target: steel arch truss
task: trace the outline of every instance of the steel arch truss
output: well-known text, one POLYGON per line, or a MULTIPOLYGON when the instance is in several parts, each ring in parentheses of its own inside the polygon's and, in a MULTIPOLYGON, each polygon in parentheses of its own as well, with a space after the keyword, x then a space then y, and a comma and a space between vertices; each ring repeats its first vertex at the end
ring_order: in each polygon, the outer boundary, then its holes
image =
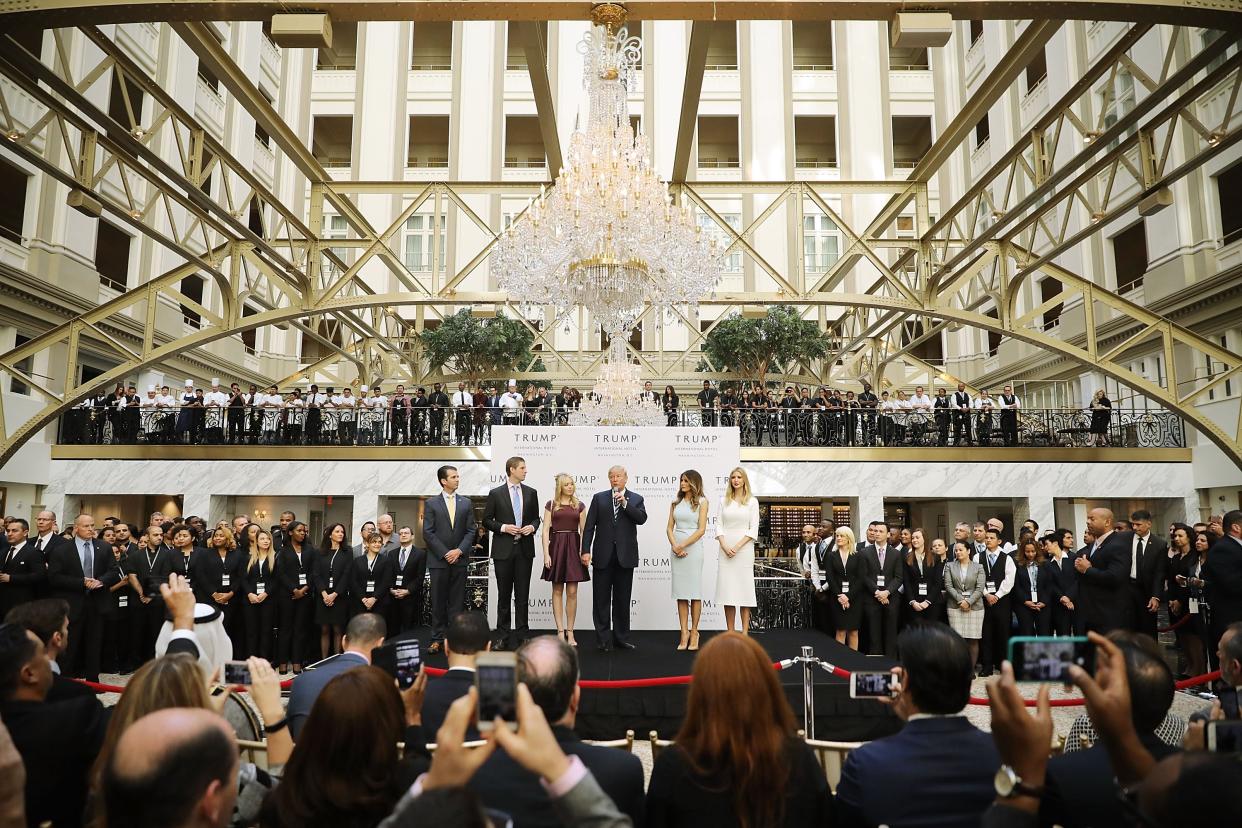
MULTIPOLYGON (((114 218, 155 239, 184 263, 0 356, 0 369, 41 392, 46 406, 10 434, 0 411, 0 463, 8 460, 23 442, 94 388, 219 340, 261 327, 293 325, 334 353, 287 379, 321 376, 347 379, 336 371, 344 359, 363 377, 423 380, 416 335, 426 320, 468 307, 484 313, 505 309, 532 328, 548 380, 589 379, 603 355, 580 339, 578 349, 557 349, 554 333, 516 311, 513 296, 461 288, 487 261, 500 229, 499 198, 533 194, 539 182, 351 182, 332 179, 198 24, 177 24, 175 28, 270 135, 300 176, 308 197, 307 220, 291 209, 96 29, 56 32, 53 67, 11 47, 0 52, 0 126, 12 151, 57 182, 90 195, 114 218), (150 124, 115 121, 89 103, 84 93, 110 70, 120 72, 157 102, 150 124), (430 206, 433 225, 430 269, 411 272, 394 249, 406 219, 430 206), (64 391, 48 388, 16 367, 26 358, 62 348, 67 367, 64 391), (75 385, 77 355, 86 340, 114 351, 119 365, 85 385, 75 385), (387 228, 371 227, 354 202, 365 194, 400 195, 404 207, 387 228), (64 40, 72 35, 88 38, 104 57, 77 78, 67 73, 64 40), (201 329, 161 331, 160 308, 189 306, 205 320, 201 329), (141 349, 128 348, 106 332, 111 317, 145 320, 141 349), (215 289, 199 304, 178 289, 190 273, 206 276, 215 289), (440 269, 452 256, 439 248, 441 224, 450 229, 459 265, 451 274, 440 269), (345 217, 347 238, 328 237, 323 228, 327 211, 345 217), (254 201, 268 218, 257 233, 240 218, 254 201), (214 199, 200 190, 204 178, 218 169, 222 177, 214 199), (385 292, 374 289, 376 272, 392 276, 385 292), (479 195, 489 195, 489 210, 477 210, 479 195), (462 238, 477 242, 464 256, 462 238), (174 152, 156 153, 158 140, 174 152)), ((962 145, 969 126, 1010 86, 1028 55, 1056 32, 1052 23, 1031 25, 906 181, 699 182, 674 185, 678 198, 689 200, 745 263, 744 290, 724 290, 703 303, 724 316, 777 304, 798 306, 833 336, 837 346, 827 360, 801 365, 801 377, 827 381, 879 374, 894 361, 918 364, 909 351, 953 323, 995 332, 1107 374, 1182 415, 1242 466, 1242 424, 1222 430, 1194 406, 1197 398, 1242 372, 1242 358, 1057 264, 1054 258, 1132 208, 1141 196, 1174 182, 1238 141, 1239 57, 1210 65, 1237 37, 1222 37, 1201 53, 1176 66, 1172 47, 1159 78, 1140 77, 1150 95, 1113 125, 1087 124, 1079 113, 1095 82, 1127 64, 1126 52, 1149 28, 1135 25, 1038 124, 933 224, 928 217, 928 181, 962 145), (817 214, 834 226, 845 246, 839 259, 825 268, 809 267, 802 253, 804 217, 817 214), (1159 384, 1129 371, 1123 357, 1157 342, 1170 369, 1159 384), (856 194, 885 195, 889 201, 866 227, 852 226, 839 202, 856 194), (1207 356, 1222 369, 1208 381, 1178 379, 1174 370, 1178 351, 1207 356), (1042 315, 1057 303, 1081 317, 1080 335, 1044 329, 1042 315), (1034 272, 1060 280, 1061 292, 1046 303, 1030 301, 1029 278, 1034 272), (752 204, 745 226, 733 228, 716 205, 725 200, 752 204), (913 235, 900 237, 895 220, 913 213, 913 235), (1118 196, 1117 182, 1128 175, 1139 184, 1118 196), (900 324, 911 319, 922 324, 913 340, 900 324)), ((688 311, 671 321, 689 329, 688 343, 678 352, 663 348, 663 326, 649 312, 660 347, 632 353, 653 377, 686 378, 695 375, 706 331, 688 311)))

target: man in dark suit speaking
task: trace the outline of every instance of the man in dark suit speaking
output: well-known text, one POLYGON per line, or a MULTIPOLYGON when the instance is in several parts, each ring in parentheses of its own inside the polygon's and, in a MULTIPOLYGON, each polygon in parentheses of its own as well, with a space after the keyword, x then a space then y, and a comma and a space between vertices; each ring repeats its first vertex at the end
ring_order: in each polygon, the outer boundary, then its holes
MULTIPOLYGON (((644 808, 644 786, 642 765, 637 756, 614 748, 587 744, 573 730, 580 701, 578 654, 569 644, 553 636, 540 636, 525 643, 518 651, 518 677, 529 689, 532 699, 542 710, 562 751, 568 756, 577 757, 620 811, 629 816, 634 825, 641 825, 644 808)), ((512 817, 515 828, 552 828, 561 824, 545 786, 535 774, 521 767, 505 751, 495 750, 473 776, 470 785, 488 807, 503 811, 512 817)))
POLYGON ((647 521, 643 497, 626 489, 628 474, 622 466, 613 466, 608 473, 611 490, 596 493, 592 498, 583 530, 582 548, 589 551, 585 562, 592 565, 593 618, 600 651, 608 651, 614 642, 619 649, 635 650, 635 645, 628 641, 630 626, 630 605, 634 570, 638 565, 637 527, 647 521))
POLYGON ((528 618, 530 581, 535 553, 534 535, 540 523, 540 508, 536 490, 524 484, 527 468, 523 458, 515 456, 506 461, 506 484, 491 489, 488 493, 483 520, 484 527, 493 533, 491 556, 498 589, 496 638, 493 649, 500 650, 519 645, 529 633, 528 618), (514 603, 515 626, 511 626, 510 597, 514 603), (517 641, 509 640, 513 634, 517 641))
POLYGON ((445 465, 436 470, 442 490, 440 494, 429 498, 425 503, 423 525, 424 539, 431 557, 428 562, 431 579, 433 618, 432 642, 428 650, 429 654, 442 651, 444 634, 450 612, 458 611, 464 607, 469 552, 475 540, 476 524, 470 499, 456 494, 461 480, 455 466, 445 465))
POLYGON ((1080 550, 1075 560, 1075 568, 1080 574, 1079 592, 1082 599, 1085 629, 1103 634, 1115 629, 1128 628, 1130 616, 1130 575, 1132 556, 1131 533, 1114 531, 1114 514, 1107 508, 1095 508, 1087 514, 1086 528, 1096 539, 1093 545, 1080 550))

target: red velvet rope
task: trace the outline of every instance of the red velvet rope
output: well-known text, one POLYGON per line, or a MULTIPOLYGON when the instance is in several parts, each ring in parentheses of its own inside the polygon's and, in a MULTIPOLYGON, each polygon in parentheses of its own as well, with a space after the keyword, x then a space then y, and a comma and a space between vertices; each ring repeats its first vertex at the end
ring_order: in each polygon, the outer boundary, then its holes
MULTIPOLYGON (((619 680, 580 680, 579 685, 585 689, 620 689, 682 685, 689 684, 693 678, 689 675, 619 680)), ((75 679, 98 692, 123 693, 125 688, 121 686, 101 684, 80 679, 75 679)), ((426 666, 424 671, 430 676, 440 676, 447 672, 445 669, 426 666)), ((281 689, 289 689, 294 679, 286 679, 280 683, 281 689)), ((782 669, 781 662, 773 662, 772 667, 778 671, 782 669)), ((238 692, 245 691, 244 687, 238 686, 231 689, 238 692)))
POLYGON ((1173 631, 1185 624, 1193 617, 1188 613, 1176 622, 1167 627, 1157 629, 1157 633, 1165 633, 1173 631))
MULTIPOLYGON (((692 677, 688 675, 619 680, 580 680, 579 685, 585 689, 627 689, 647 687, 673 686, 690 684, 692 677)), ((1207 684, 1220 678, 1220 671, 1213 672, 1190 678, 1177 682, 1175 688, 1182 689, 1207 684)), ((76 680, 98 692, 122 693, 126 689, 122 686, 109 685, 77 679, 76 680)), ((1054 707, 1080 706, 1086 703, 1083 698, 1050 699, 1050 705, 1054 707)), ((831 664, 831 673, 847 680, 852 672, 831 664)), ((443 668, 426 667, 425 671, 430 676, 442 675, 446 672, 443 668)), ((989 705, 988 698, 971 697, 968 702, 973 705, 989 705)), ((1033 707, 1037 705, 1037 699, 1025 699, 1026 706, 1033 707)), ((288 689, 293 680, 287 679, 281 682, 282 689, 288 689)), ((776 671, 783 669, 781 662, 771 664, 776 671)), ((246 688, 238 686, 232 689, 241 693, 246 688)))

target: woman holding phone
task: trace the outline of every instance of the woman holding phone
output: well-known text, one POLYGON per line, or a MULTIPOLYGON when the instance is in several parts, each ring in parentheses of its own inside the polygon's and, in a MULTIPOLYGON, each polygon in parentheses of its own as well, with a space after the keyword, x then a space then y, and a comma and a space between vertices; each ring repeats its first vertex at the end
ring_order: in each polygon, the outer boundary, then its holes
POLYGON ((955 540, 953 546, 954 561, 947 564, 944 569, 944 588, 949 597, 948 614, 950 625, 969 645, 973 664, 977 662, 984 617, 983 600, 986 579, 982 564, 971 560, 970 542, 963 540, 955 540))

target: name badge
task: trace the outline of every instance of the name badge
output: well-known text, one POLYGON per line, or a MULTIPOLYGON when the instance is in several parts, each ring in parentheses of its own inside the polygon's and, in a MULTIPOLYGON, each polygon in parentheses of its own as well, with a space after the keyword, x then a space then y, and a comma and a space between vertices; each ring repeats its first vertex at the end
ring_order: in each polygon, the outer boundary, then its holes
POLYGON ((919 597, 926 597, 928 593, 928 585, 922 582, 918 584, 918 593, 919 597))
POLYGON ((850 587, 850 582, 847 580, 843 580, 841 586, 841 594, 848 594, 850 587))
POLYGON ((192 580, 188 573, 185 579, 187 587, 192 585, 192 580))
POLYGON ((1188 602, 1188 612, 1191 614, 1199 614, 1199 599, 1191 597, 1188 602))
POLYGON ((265 595, 265 582, 260 581, 256 583, 256 589, 255 591, 257 595, 265 595))
POLYGON ((886 580, 884 575, 878 575, 877 578, 877 589, 884 589, 886 580))
POLYGON ((118 598, 118 607, 124 608, 128 606, 128 595, 120 595, 118 598))
POLYGON ((299 587, 303 587, 307 585, 307 577, 305 573, 299 573, 298 578, 298 583, 299 587))
POLYGON ((403 584, 403 575, 397 575, 395 579, 395 587, 401 588, 403 584))
POLYGON ((230 580, 231 576, 227 573, 222 575, 221 579, 221 583, 222 587, 230 587, 230 580))
POLYGON ((365 591, 369 594, 373 594, 375 587, 375 581, 369 579, 366 583, 365 591))
POLYGON ((986 592, 989 594, 996 594, 996 585, 992 582, 987 582, 986 587, 986 592))
POLYGON ((330 576, 328 583, 328 589, 331 590, 334 588, 334 577, 330 576))
POLYGON ((1031 599, 1032 603, 1039 603, 1038 598, 1037 590, 1033 588, 1031 594, 1031 599))

